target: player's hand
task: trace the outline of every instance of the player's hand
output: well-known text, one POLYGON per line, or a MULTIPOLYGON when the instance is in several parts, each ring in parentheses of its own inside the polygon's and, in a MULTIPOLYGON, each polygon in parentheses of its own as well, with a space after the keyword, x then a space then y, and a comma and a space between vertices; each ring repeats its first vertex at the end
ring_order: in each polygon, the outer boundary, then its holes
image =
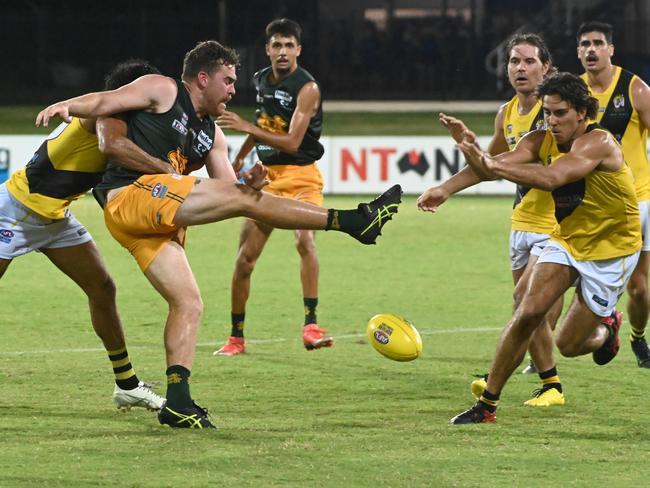
POLYGON ((416 204, 417 210, 426 211, 434 213, 436 212, 438 207, 444 203, 450 196, 448 192, 441 186, 432 187, 427 190, 417 199, 416 204))
POLYGON ((258 161, 249 169, 241 173, 244 183, 248 186, 256 190, 260 190, 270 183, 267 178, 268 171, 267 168, 258 161))
POLYGON ((440 123, 445 127, 446 127, 453 139, 457 142, 461 142, 465 136, 471 137, 471 142, 476 142, 476 135, 473 131, 469 130, 462 120, 456 118, 445 114, 440 112, 439 117, 440 123))
POLYGON ((35 125, 36 127, 40 127, 41 123, 44 127, 47 127, 50 119, 57 116, 69 124, 72 120, 72 118, 69 114, 69 109, 67 105, 63 102, 59 102, 49 106, 40 112, 39 113, 36 118, 35 125))
POLYGON ((240 132, 247 132, 247 130, 251 124, 240 117, 240 116, 233 112, 225 111, 222 115, 218 117, 216 121, 219 126, 223 129, 229 129, 234 130, 240 132))
POLYGON ((456 145, 463 153, 467 162, 481 179, 488 180, 496 179, 490 168, 486 165, 486 161, 494 162, 490 156, 485 153, 475 144, 470 141, 470 136, 462 138, 464 139, 456 145))

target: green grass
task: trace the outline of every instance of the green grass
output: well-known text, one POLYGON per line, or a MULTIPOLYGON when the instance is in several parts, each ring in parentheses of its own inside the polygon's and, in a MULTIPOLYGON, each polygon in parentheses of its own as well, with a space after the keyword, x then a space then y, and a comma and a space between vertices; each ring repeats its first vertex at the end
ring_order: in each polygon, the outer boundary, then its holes
MULTIPOLYGON (((325 114, 323 135, 347 135, 447 135, 446 129, 438 124, 438 113, 377 113, 355 112, 349 113, 331 112, 325 114)), ((34 128, 34 121, 38 112, 44 108, 39 106, 0 106, 0 134, 48 134, 58 122, 53 122, 49 128, 34 128)), ((459 115, 477 134, 492 135, 494 114, 474 113, 459 115)), ((254 111, 252 107, 231 107, 231 110, 250 120, 254 111)), ((227 130, 227 133, 235 133, 227 130)))
MULTIPOLYGON (((469 386, 473 374, 487 370, 500 330, 509 317, 512 287, 507 252, 510 198, 453 198, 436 215, 417 213, 411 196, 376 246, 365 247, 338 233, 319 233, 318 244, 321 264, 320 321, 338 339, 333 349, 305 352, 299 339, 302 308, 297 256, 290 231, 276 231, 255 272, 247 319, 248 355, 219 359, 211 353, 229 334, 229 287, 240 222, 231 221, 190 229, 186 250, 202 291, 205 308, 193 372, 192 392, 197 401, 210 409, 220 429, 216 432, 189 432, 160 428, 154 415, 146 411, 117 412, 111 404, 112 376, 107 358, 92 331, 83 294, 37 252, 15 260, 0 283, 4 307, 0 354, 2 455, 0 459, 0 487, 163 486, 421 487, 438 486, 644 486, 649 473, 644 457, 650 425, 646 407, 647 371, 638 368, 627 344, 613 364, 597 368, 589 357, 557 360, 569 403, 563 408, 535 410, 521 406, 539 382, 534 377, 515 375, 505 388, 496 425, 454 427, 447 425, 449 418, 472 403, 469 386), (380 356, 365 340, 365 322, 378 311, 406 315, 421 331, 425 345, 422 357, 410 363, 395 363, 380 356)), ((164 382, 162 337, 166 306, 144 279, 132 258, 109 237, 95 204, 88 198, 74 205, 74 213, 92 231, 118 286, 118 302, 128 337, 132 362, 143 379, 164 382)), ((356 203, 352 197, 327 197, 327 206, 349 207, 356 203)))

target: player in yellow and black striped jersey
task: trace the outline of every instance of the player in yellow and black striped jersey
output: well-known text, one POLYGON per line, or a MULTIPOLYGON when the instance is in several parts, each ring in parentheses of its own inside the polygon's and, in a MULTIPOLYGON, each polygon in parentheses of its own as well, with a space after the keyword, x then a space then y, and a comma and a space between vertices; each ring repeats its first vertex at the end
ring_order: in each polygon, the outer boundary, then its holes
POLYGON ((650 349, 646 341, 645 334, 649 314, 650 296, 648 285, 648 272, 650 265, 650 167, 647 155, 647 141, 650 124, 650 89, 646 83, 637 76, 613 64, 611 59, 614 53, 613 36, 613 29, 611 25, 599 22, 587 22, 580 26, 577 34, 578 48, 578 56, 586 72, 581 76, 590 88, 592 95, 599 101, 599 112, 596 120, 613 134, 622 145, 625 158, 632 170, 635 178, 635 186, 639 203, 643 233, 643 246, 639 262, 628 284, 628 296, 627 309, 631 330, 631 345, 639 367, 650 368, 650 349))
MULTIPOLYGON (((515 93, 511 100, 502 106, 495 117, 494 134, 488 148, 489 154, 496 155, 514 149, 521 138, 532 130, 545 128, 541 102, 537 97, 535 90, 540 81, 553 69, 550 54, 543 40, 538 35, 522 33, 512 37, 507 46, 508 59, 507 74, 515 93)), ((531 270, 555 226, 554 207, 551 195, 547 192, 518 184, 511 220, 510 250, 512 275, 515 286, 515 295, 514 307, 517 307, 527 286, 531 270)), ((562 309, 561 296, 546 317, 545 326, 536 331, 530 343, 530 354, 534 362, 543 385, 525 405, 545 407, 564 404, 564 396, 554 360, 552 332, 562 309)), ((481 181, 470 166, 466 167, 439 186, 426 190, 418 200, 418 209, 433 211, 450 196, 481 181)), ((464 123, 458 119, 442 114, 440 119, 458 143, 462 140, 464 132, 468 130, 464 123)), ((485 386, 485 379, 478 379, 471 385, 474 394, 485 386)), ((524 371, 531 370, 529 365, 524 371)))
POLYGON ((564 356, 571 357, 592 353, 593 361, 600 365, 608 363, 618 354, 620 321, 606 325, 601 320, 615 312, 615 306, 637 263, 642 243, 638 204, 632 172, 626 163, 620 146, 612 134, 594 123, 599 103, 590 95, 586 84, 577 76, 566 72, 548 76, 538 88, 548 126, 546 130, 533 131, 524 137, 514 150, 494 157, 480 151, 471 138, 465 137, 459 146, 476 172, 486 178, 502 178, 552 193, 558 223, 532 271, 529 284, 519 307, 501 336, 483 394, 474 406, 450 420, 452 424, 494 422, 496 409, 503 387, 525 354, 526 347, 534 330, 542 325, 543 318, 559 297, 577 282, 575 297, 556 336, 557 347, 564 356))
MULTIPOLYGON (((63 123, 48 136, 25 167, 13 173, 8 181, 0 187, 0 276, 2 276, 14 258, 35 250, 41 251, 60 269, 81 287, 88 297, 92 324, 107 351, 115 377, 114 401, 118 407, 142 406, 151 409, 160 409, 165 400, 139 381, 128 356, 124 335, 115 302, 115 286, 90 235, 69 211, 69 204, 89 191, 100 180, 106 164, 104 155, 99 151, 94 119, 75 118, 63 123)), ((155 68, 140 59, 119 64, 107 77, 106 89, 116 88, 145 74, 157 72, 155 68)), ((117 123, 111 137, 118 139, 124 136, 125 128, 117 123)), ((138 156, 126 156, 128 162, 138 156)))

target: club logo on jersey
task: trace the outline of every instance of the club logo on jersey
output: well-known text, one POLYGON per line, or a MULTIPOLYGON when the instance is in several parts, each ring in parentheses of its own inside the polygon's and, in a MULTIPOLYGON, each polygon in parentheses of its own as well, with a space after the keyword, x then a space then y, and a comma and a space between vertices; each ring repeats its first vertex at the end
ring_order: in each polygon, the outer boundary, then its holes
POLYGON ((188 116, 184 111, 181 118, 181 123, 184 125, 186 125, 188 121, 188 116))
POLYGON ((0 242, 8 244, 9 243, 10 243, 15 234, 14 233, 13 231, 6 229, 0 229, 0 242))
POLYGON ((613 102, 614 108, 618 109, 620 108, 624 108, 625 104, 625 99, 624 95, 620 94, 613 98, 613 102))
POLYGON ((535 130, 543 130, 547 128, 546 123, 544 119, 541 119, 537 121, 535 125, 535 130))
POLYGON ((152 190, 151 193, 154 198, 164 198, 168 190, 168 187, 159 183, 157 183, 152 190))
POLYGON ((278 100, 281 106, 285 108, 289 108, 292 101, 293 101, 293 97, 288 92, 281 90, 275 90, 274 95, 274 99, 278 100))
POLYGON ((408 171, 414 171, 423 177, 430 167, 430 165, 423 152, 418 153, 415 149, 403 154, 397 163, 399 169, 402 174, 408 171))
POLYGON ((174 169, 177 174, 183 174, 187 165, 188 159, 182 152, 180 148, 178 148, 173 151, 170 151, 167 155, 167 159, 174 169))
POLYGON ((288 124, 283 118, 278 115, 271 117, 267 113, 262 112, 258 117, 256 123, 257 126, 267 131, 274 133, 287 133, 288 124))
POLYGON ((183 135, 186 135, 188 132, 187 128, 183 125, 184 124, 176 119, 175 118, 172 124, 172 128, 178 132, 183 135))
POLYGON ((513 128, 512 124, 508 124, 506 127, 506 130, 508 134, 512 133, 512 128, 513 128))

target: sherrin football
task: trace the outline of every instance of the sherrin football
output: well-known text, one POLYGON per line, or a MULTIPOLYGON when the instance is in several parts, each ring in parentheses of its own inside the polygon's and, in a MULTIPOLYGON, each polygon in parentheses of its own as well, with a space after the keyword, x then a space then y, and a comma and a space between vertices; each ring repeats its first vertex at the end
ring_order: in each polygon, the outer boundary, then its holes
POLYGON ((367 336, 369 341, 376 350, 387 358, 397 361, 411 361, 419 357, 422 350, 422 341, 419 333, 415 327, 408 321, 396 315, 385 313, 376 315, 369 320, 367 327, 367 336))

